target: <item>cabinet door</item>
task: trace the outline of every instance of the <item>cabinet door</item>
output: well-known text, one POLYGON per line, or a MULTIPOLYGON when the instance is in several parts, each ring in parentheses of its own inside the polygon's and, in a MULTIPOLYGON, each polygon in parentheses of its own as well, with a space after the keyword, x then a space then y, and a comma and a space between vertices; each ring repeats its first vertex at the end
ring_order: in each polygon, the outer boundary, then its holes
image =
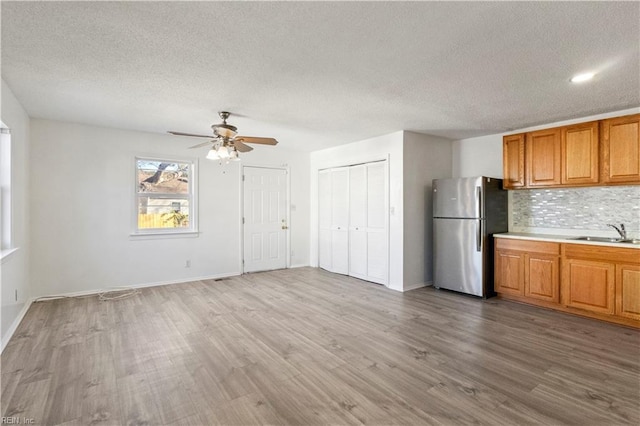
POLYGON ((527 182, 527 187, 553 186, 561 183, 561 128, 554 128, 528 133, 526 140, 526 160, 527 182))
POLYGON ((616 265, 616 292, 615 296, 616 302, 615 314, 619 316, 640 320, 640 265, 616 265))
POLYGON ((614 264, 607 262, 601 262, 578 259, 566 259, 563 265, 562 290, 562 302, 565 306, 582 309, 594 312, 606 314, 614 314, 614 273, 615 269, 614 264))
POLYGON ((503 188, 508 189, 521 188, 525 186, 525 134, 517 134, 503 137, 503 188))
POLYGON ((631 183, 640 182, 640 114, 615 118, 602 121, 602 147, 601 151, 602 173, 602 182, 607 183, 631 183))
POLYGON ((598 183, 599 176, 598 133, 598 121, 568 126, 562 128, 562 184, 593 184, 598 183))
POLYGON ((497 250, 495 254, 495 292, 522 296, 524 293, 524 253, 497 250))
POLYGON ((559 303, 559 256, 547 256, 534 253, 527 253, 525 256, 525 296, 554 303, 559 303))

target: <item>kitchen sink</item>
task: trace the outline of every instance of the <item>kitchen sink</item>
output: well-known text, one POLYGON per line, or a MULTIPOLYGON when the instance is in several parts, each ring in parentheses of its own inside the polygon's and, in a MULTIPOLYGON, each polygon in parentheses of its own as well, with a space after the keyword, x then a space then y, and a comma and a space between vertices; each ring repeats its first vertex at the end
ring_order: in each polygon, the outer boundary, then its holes
POLYGON ((604 242, 620 242, 624 241, 620 238, 599 237, 583 236, 585 237, 581 237, 573 238, 575 240, 587 241, 604 242))
POLYGON ((603 242, 609 242, 625 244, 640 244, 640 239, 624 239, 618 238, 602 237, 585 236, 581 237, 571 238, 574 240, 586 241, 603 242))

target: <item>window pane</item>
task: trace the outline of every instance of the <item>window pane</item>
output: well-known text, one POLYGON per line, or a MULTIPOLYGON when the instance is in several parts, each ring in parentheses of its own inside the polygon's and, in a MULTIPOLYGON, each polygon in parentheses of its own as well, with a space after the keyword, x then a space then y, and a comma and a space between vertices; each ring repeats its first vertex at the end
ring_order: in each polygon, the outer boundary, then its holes
POLYGON ((189 228, 189 203, 187 199, 155 198, 152 196, 138 196, 138 229, 176 228, 189 228))
POLYGON ((189 194, 190 163, 171 162, 137 159, 137 171, 138 193, 148 193, 189 194))

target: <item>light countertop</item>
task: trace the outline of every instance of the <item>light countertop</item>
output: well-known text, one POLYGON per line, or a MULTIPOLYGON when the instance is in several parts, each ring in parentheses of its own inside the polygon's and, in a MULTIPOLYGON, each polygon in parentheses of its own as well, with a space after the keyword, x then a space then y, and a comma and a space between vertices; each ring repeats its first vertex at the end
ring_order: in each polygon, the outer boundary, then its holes
MULTIPOLYGON (((529 240, 551 242, 590 245, 605 246, 621 248, 625 248, 640 249, 640 244, 623 243, 576 240, 576 236, 545 234, 532 233, 514 232, 507 232, 509 233, 493 234, 494 238, 503 238, 512 239, 529 240)), ((585 236, 589 236, 588 232, 585 236)))

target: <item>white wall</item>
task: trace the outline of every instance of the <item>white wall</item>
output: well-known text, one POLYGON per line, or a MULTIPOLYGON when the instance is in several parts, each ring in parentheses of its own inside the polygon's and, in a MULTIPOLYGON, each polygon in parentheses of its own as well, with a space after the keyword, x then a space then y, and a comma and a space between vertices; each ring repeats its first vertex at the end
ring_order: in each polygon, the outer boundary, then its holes
POLYGON ((461 140, 452 142, 452 173, 453 177, 462 177, 485 176, 497 178, 502 178, 503 174, 502 153, 502 138, 503 134, 499 134, 461 140))
POLYGON ((403 291, 431 284, 433 279, 433 241, 432 218, 432 179, 451 177, 452 140, 410 132, 404 132, 404 225, 404 276, 403 291))
MULTIPOLYGON (((29 168, 32 182, 31 203, 32 282, 36 296, 93 291, 111 287, 185 281, 240 274, 241 269, 241 195, 240 162, 223 165, 205 159, 206 149, 188 150, 198 139, 96 127, 38 119, 33 119, 31 125, 32 148, 29 168), (153 239, 130 237, 134 204, 134 159, 136 155, 196 159, 199 172, 199 234, 197 238, 188 237, 153 239), (191 261, 191 268, 185 268, 186 259, 191 261)), ((308 265, 308 212, 309 154, 272 147, 257 147, 254 151, 242 156, 244 164, 277 166, 287 163, 291 171, 291 203, 297 206, 291 217, 291 248, 297 255, 291 260, 294 265, 308 265)))
POLYGON ((1 308, 0 325, 2 340, 2 348, 7 342, 9 335, 15 327, 26 302, 32 297, 29 278, 29 208, 28 204, 29 190, 28 161, 29 151, 29 118, 24 110, 3 79, 1 85, 1 103, 0 120, 11 129, 12 158, 12 228, 13 246, 19 249, 3 260, 0 266, 0 304, 1 308), (16 289, 18 294, 18 301, 14 300, 16 289))
POLYGON ((389 205, 390 209, 389 220, 389 247, 390 251, 389 268, 389 287, 398 290, 402 291, 403 277, 403 131, 318 151, 312 152, 310 159, 310 230, 311 234, 309 252, 310 265, 318 266, 318 171, 327 168, 357 164, 373 161, 388 159, 389 181, 389 205))

